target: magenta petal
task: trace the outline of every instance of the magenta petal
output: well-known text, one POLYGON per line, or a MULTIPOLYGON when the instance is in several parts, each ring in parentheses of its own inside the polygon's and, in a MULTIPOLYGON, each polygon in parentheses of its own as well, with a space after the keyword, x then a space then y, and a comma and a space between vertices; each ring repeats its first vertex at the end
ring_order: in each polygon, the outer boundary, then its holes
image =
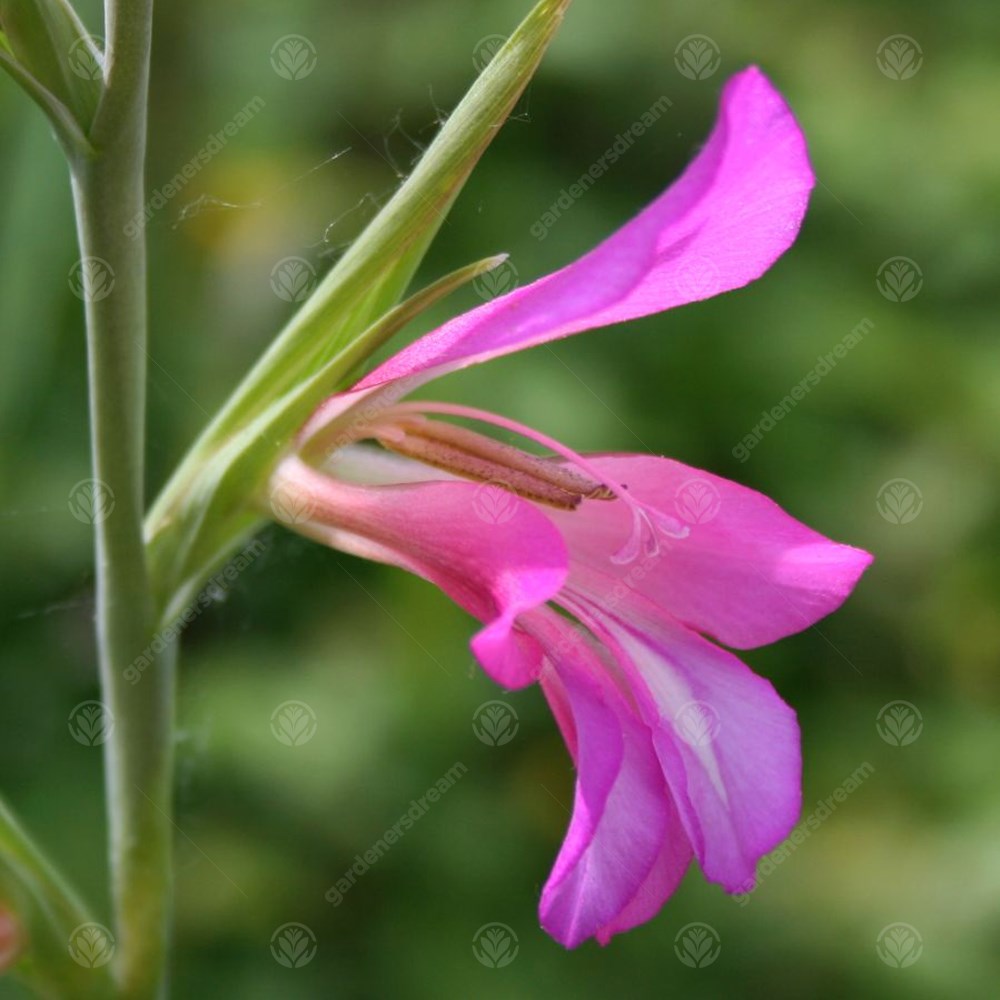
POLYGON ((655 607, 637 596, 628 606, 629 622, 607 615, 594 605, 586 605, 580 613, 628 670, 630 684, 647 724, 654 730, 654 745, 685 829, 706 877, 733 892, 750 889, 758 860, 788 836, 798 818, 801 805, 801 764, 799 731, 794 712, 780 699, 771 684, 730 654, 682 626, 663 618, 655 607))
POLYGON ((309 513, 310 523, 299 527, 334 548, 407 569, 437 585, 458 604, 487 625, 473 638, 473 649, 485 669, 499 683, 512 689, 536 681, 541 664, 540 648, 535 640, 513 627, 517 616, 546 602, 558 592, 566 577, 568 556, 560 534, 550 520, 531 504, 512 496, 505 510, 506 520, 498 524, 484 519, 476 504, 478 486, 472 483, 436 481, 386 486, 363 486, 334 479, 291 457, 280 464, 271 488, 295 499, 290 505, 309 513))
POLYGON ((725 479, 669 459, 640 455, 591 456, 590 462, 609 477, 628 486, 629 495, 666 515, 687 532, 686 537, 660 536, 658 554, 619 566, 611 560, 632 531, 632 519, 624 503, 588 503, 569 515, 553 513, 572 553, 570 586, 594 596, 604 595, 623 583, 645 596, 677 619, 738 649, 766 644, 806 628, 841 605, 873 558, 865 551, 832 541, 788 515, 768 497, 725 479))
POLYGON ((675 889, 691 860, 692 852, 669 793, 646 725, 637 717, 617 688, 594 649, 566 623, 549 614, 544 617, 550 623, 543 641, 551 664, 542 675, 542 685, 558 717, 571 711, 574 749, 578 775, 572 819, 564 842, 540 900, 540 920, 545 930, 568 948, 595 936, 604 944, 614 934, 649 919, 675 889))
POLYGON ((654 313, 743 286, 763 274, 796 238, 814 180, 801 130, 782 97, 759 70, 753 66, 730 79, 723 90, 719 116, 711 136, 681 177, 645 210, 582 258, 554 273, 459 316, 400 351, 359 382, 355 389, 366 389, 398 378, 424 373, 423 381, 439 373, 574 333, 654 313))

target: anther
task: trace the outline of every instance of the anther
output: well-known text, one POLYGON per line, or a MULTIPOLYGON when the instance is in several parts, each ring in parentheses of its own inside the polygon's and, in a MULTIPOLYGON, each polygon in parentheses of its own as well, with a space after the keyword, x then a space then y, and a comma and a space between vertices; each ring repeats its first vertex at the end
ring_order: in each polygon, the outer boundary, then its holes
POLYGON ((552 460, 539 457, 463 427, 414 415, 397 416, 390 421, 378 422, 370 428, 372 436, 387 449, 470 479, 483 482, 494 482, 521 496, 562 509, 573 510, 585 499, 600 500, 616 500, 616 494, 605 485, 552 460))

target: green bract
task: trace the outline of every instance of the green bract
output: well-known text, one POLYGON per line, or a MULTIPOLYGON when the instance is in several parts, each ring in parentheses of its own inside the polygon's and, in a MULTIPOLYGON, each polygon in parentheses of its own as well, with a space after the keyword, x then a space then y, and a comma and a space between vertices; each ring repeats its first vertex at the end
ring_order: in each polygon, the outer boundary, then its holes
POLYGON ((570 0, 542 0, 502 47, 443 126, 417 167, 298 311, 193 446, 153 506, 146 524, 152 582, 162 616, 184 602, 228 552, 260 523, 253 502, 268 473, 287 448, 296 430, 324 398, 347 384, 350 375, 391 333, 442 295, 497 263, 496 259, 465 268, 408 301, 397 314, 389 312, 402 295, 471 170, 513 108, 558 27, 570 0))

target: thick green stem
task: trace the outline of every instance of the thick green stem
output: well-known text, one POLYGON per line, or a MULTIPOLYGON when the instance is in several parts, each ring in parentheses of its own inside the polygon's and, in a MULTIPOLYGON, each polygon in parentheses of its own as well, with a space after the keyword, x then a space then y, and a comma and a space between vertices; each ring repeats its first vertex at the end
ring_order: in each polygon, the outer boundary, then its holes
POLYGON ((147 98, 152 0, 106 0, 108 51, 105 89, 90 135, 93 153, 73 160, 73 186, 81 253, 104 278, 85 288, 93 475, 114 498, 113 510, 96 528, 97 629, 102 696, 116 723, 105 748, 109 843, 116 936, 115 973, 121 997, 150 999, 162 993, 166 963, 171 881, 171 807, 174 684, 173 651, 168 643, 155 664, 133 683, 131 666, 153 642, 154 617, 142 530, 147 319, 145 242, 127 223, 143 210, 147 98))

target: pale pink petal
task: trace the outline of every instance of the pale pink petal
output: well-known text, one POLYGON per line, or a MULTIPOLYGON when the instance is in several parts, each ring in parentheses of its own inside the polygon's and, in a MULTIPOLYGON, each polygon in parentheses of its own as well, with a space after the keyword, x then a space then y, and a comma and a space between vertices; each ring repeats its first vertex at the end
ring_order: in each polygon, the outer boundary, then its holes
POLYGON ((573 607, 624 667, 645 721, 654 731, 654 745, 684 827, 706 877, 733 892, 749 890, 758 860, 790 834, 801 808, 801 764, 799 731, 794 712, 781 700, 769 682, 755 674, 736 657, 667 618, 641 597, 633 598, 625 611, 608 614, 596 605, 583 602, 573 607))
POLYGON ((567 947, 575 947, 591 936, 606 944, 610 937, 652 917, 673 892, 689 864, 692 854, 652 745, 651 733, 617 688, 596 650, 567 622, 548 612, 546 628, 537 627, 541 614, 536 612, 525 625, 543 641, 548 665, 542 674, 542 686, 566 732, 571 729, 571 747, 578 770, 573 816, 562 847, 540 899, 540 920, 545 930, 567 947))
POLYGON ((841 605, 873 558, 868 552, 831 541, 790 516, 766 496, 725 479, 669 459, 640 455, 588 456, 589 463, 610 478, 627 486, 631 497, 665 514, 686 537, 657 532, 657 552, 645 552, 629 563, 617 564, 612 559, 633 532, 631 515, 624 502, 588 501, 572 514, 554 511, 552 517, 562 530, 571 552, 570 585, 594 597, 638 591, 682 622, 736 649, 766 644, 810 626, 841 605))
POLYGON ((756 66, 730 78, 722 95, 719 115, 711 136, 680 178, 636 217, 587 254, 562 269, 459 316, 395 354, 361 380, 352 391, 332 397, 315 413, 306 430, 307 437, 365 399, 379 385, 396 398, 445 372, 565 336, 662 311, 740 287, 761 276, 793 242, 801 224, 814 181, 803 134, 783 98, 756 66))
POLYGON ((369 486, 337 480, 312 468, 295 457, 282 461, 271 482, 272 495, 280 496, 284 505, 309 517, 296 528, 338 549, 367 558, 398 565, 434 583, 468 612, 487 624, 473 639, 473 651, 495 681, 511 689, 536 681, 542 658, 537 642, 513 626, 518 615, 546 602, 558 592, 566 577, 568 556, 563 541, 551 521, 532 504, 511 496, 500 520, 491 520, 478 504, 479 486, 465 482, 427 482, 385 486, 369 486))

